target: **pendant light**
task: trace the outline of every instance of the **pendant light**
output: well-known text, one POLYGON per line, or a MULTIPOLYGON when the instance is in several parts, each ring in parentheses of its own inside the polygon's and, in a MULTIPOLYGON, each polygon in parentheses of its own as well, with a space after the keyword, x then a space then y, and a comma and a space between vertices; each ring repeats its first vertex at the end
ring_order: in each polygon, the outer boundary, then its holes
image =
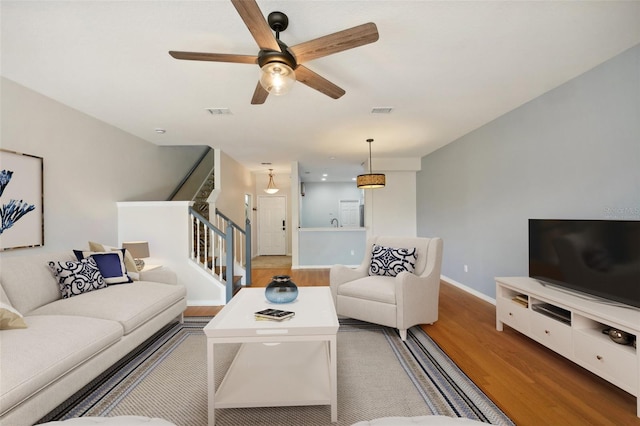
POLYGON ((273 172, 272 174, 273 169, 269 169, 269 179, 267 187, 263 190, 268 194, 274 194, 278 192, 279 190, 275 185, 273 177, 273 172))
POLYGON ((386 179, 384 174, 372 173, 371 146, 373 139, 367 139, 367 143, 369 144, 369 174, 362 174, 357 177, 357 187, 360 189, 370 189, 381 188, 385 187, 386 179))

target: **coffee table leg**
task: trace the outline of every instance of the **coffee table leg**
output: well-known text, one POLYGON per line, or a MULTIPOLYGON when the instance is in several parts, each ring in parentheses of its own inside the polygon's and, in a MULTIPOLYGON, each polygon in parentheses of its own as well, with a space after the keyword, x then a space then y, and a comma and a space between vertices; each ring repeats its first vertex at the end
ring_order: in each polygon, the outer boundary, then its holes
POLYGON ((214 401, 215 393, 215 371, 214 348, 214 343, 209 341, 207 343, 207 365, 208 399, 208 426, 215 426, 215 405, 214 401))
POLYGON ((337 410, 337 356, 336 337, 335 335, 329 340, 330 358, 330 375, 331 397, 331 422, 334 423, 338 421, 337 410))

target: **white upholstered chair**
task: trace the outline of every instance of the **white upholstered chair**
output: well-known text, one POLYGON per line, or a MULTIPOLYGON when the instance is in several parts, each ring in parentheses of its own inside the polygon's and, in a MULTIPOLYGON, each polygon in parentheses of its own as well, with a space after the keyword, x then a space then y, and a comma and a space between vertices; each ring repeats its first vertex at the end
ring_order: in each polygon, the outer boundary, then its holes
POLYGON ((438 304, 443 243, 441 238, 423 238, 383 237, 379 236, 368 239, 364 259, 359 267, 351 268, 341 265, 334 265, 330 271, 330 285, 336 309, 338 315, 391 327, 398 328, 402 340, 406 340, 407 329, 417 324, 433 324, 438 318, 438 304), (414 272, 402 271, 394 277, 374 275, 369 275, 373 244, 385 247, 415 249, 417 253, 414 272))

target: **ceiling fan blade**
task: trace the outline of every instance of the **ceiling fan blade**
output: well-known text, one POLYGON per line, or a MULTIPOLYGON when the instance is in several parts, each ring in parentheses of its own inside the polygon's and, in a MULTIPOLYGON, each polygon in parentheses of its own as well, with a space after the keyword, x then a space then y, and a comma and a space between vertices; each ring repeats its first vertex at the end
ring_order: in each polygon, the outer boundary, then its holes
POLYGON ((372 43, 378 40, 379 36, 375 23, 367 23, 355 27, 324 36, 288 48, 295 56, 298 63, 302 63, 353 48, 372 43))
POLYGON ((259 81, 258 82, 254 92, 251 102, 251 104, 257 105, 259 104, 263 104, 266 100, 267 97, 269 93, 263 88, 259 81))
POLYGON ((306 67, 301 65, 296 68, 295 72, 296 76, 296 80, 334 99, 338 99, 346 93, 343 89, 332 83, 306 67))
POLYGON ((230 0, 234 6, 255 40, 261 49, 269 49, 277 51, 281 51, 280 47, 267 21, 261 11, 255 0, 230 0))
POLYGON ((208 61, 220 62, 241 63, 252 64, 256 64, 258 58, 254 55, 219 54, 213 53, 190 52, 178 51, 169 51, 169 53, 174 59, 208 61))

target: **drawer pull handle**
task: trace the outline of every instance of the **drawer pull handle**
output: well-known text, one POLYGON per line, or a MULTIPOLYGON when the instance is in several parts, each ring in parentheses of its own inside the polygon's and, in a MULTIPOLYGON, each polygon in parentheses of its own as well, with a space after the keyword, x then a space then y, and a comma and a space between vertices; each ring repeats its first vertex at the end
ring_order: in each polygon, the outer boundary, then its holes
POLYGON ((549 330, 545 330, 545 334, 549 335, 550 333, 550 331, 549 330))
POLYGON ((510 311, 508 315, 510 316, 514 316, 513 315, 510 311))
POLYGON ((602 361, 603 359, 603 357, 599 355, 596 355, 597 360, 602 361))

